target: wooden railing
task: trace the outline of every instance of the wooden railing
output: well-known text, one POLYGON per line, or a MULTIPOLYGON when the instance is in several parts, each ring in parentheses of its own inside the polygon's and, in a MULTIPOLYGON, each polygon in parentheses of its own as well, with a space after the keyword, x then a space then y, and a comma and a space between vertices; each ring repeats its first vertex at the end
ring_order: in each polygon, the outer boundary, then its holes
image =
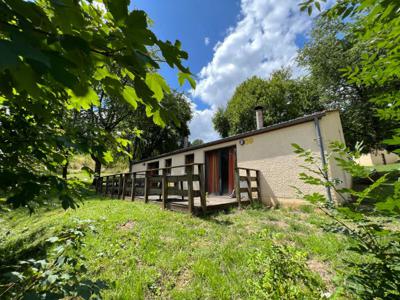
POLYGON ((257 201, 261 201, 260 177, 261 174, 259 170, 241 167, 237 167, 235 170, 235 187, 236 197, 238 202, 238 206, 241 207, 241 193, 247 193, 249 200, 252 204, 255 200, 253 196, 253 192, 257 192, 257 201), (246 182, 245 187, 240 183, 246 182), (251 184, 255 182, 255 185, 251 184))
POLYGON ((128 195, 133 202, 136 196, 143 196, 146 203, 149 201, 149 196, 159 196, 164 208, 166 209, 169 195, 180 196, 184 201, 184 197, 187 197, 188 203, 188 212, 194 213, 194 197, 200 197, 201 210, 205 213, 207 206, 206 202, 204 164, 194 163, 164 168, 152 169, 142 171, 116 174, 98 177, 96 181, 96 192, 105 196, 115 197, 124 199, 128 195), (186 173, 182 175, 169 174, 174 170, 178 168, 184 168, 186 173), (198 189, 194 189, 194 182, 198 182, 198 189))

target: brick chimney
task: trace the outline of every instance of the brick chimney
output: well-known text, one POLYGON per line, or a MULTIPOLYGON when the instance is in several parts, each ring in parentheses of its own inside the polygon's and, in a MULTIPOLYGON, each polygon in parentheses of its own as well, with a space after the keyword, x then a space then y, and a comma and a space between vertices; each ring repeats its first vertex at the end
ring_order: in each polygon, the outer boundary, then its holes
POLYGON ((255 107, 256 115, 256 120, 257 128, 255 129, 260 129, 264 127, 263 112, 263 107, 261 106, 257 106, 255 107))

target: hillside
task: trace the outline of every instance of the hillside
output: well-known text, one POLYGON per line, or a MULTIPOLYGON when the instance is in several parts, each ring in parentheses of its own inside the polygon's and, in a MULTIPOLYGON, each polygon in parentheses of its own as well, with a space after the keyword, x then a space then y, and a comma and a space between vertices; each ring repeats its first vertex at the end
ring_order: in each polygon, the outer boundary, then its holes
POLYGON ((334 270, 342 270, 342 258, 352 255, 347 249, 351 241, 342 235, 323 231, 320 226, 328 222, 324 216, 311 211, 309 207, 304 207, 299 210, 267 210, 260 208, 249 208, 241 211, 237 210, 203 218, 198 218, 175 212, 165 211, 153 204, 96 198, 85 201, 79 209, 65 211, 59 208, 46 207, 31 216, 24 210, 1 212, 0 257, 2 267, 11 264, 11 257, 42 259, 49 255, 51 247, 46 240, 69 228, 74 228, 83 222, 91 226, 83 238, 84 244, 79 251, 82 256, 79 260, 85 259, 84 265, 87 271, 78 273, 81 279, 100 280, 104 283, 100 291, 101 297, 107 299, 226 299, 266 298, 274 295, 279 298, 279 293, 310 299, 335 293, 336 287, 342 284, 339 273, 334 270))

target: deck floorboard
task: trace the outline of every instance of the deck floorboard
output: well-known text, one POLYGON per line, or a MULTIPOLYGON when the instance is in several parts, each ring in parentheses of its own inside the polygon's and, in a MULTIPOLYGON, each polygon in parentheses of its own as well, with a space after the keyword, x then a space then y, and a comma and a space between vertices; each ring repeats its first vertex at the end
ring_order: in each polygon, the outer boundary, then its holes
MULTIPOLYGON (((223 210, 238 206, 238 202, 237 202, 236 198, 232 198, 229 196, 210 196, 206 198, 207 209, 207 213, 211 213, 216 211, 223 210)), ((179 196, 174 197, 172 196, 168 199, 167 208, 173 211, 181 211, 185 212, 188 211, 189 204, 187 199, 182 200, 179 196)), ((200 198, 194 198, 194 206, 195 214, 199 214, 202 212, 201 207, 200 198)), ((161 205, 162 203, 159 196, 149 196, 149 202, 156 203, 161 205)), ((251 202, 247 199, 242 199, 242 204, 248 204, 251 202)), ((136 199, 145 201, 141 195, 134 198, 136 199)))

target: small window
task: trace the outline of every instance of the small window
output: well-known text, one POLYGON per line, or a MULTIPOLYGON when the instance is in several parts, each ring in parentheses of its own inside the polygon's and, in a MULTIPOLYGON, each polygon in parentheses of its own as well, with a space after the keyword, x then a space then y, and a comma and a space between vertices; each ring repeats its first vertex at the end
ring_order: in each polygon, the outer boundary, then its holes
POLYGON ((169 159, 165 159, 165 162, 166 174, 169 175, 171 174, 172 160, 170 157, 169 159))
MULTIPOLYGON (((185 165, 192 164, 194 163, 194 154, 187 154, 189 155, 185 155, 185 165)), ((193 174, 193 165, 189 166, 187 166, 186 165, 185 170, 187 174, 190 169, 193 174)))
POLYGON ((157 160, 156 162, 152 162, 147 164, 147 170, 150 170, 150 175, 158 175, 159 163, 157 160))

